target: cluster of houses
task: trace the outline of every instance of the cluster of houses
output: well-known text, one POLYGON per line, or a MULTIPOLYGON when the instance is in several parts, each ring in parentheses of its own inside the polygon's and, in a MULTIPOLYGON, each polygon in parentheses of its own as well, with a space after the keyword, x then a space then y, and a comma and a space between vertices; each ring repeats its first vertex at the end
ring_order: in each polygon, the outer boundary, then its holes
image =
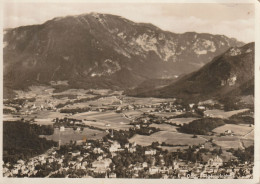
MULTIPOLYGON (((59 168, 59 171, 71 169, 77 170, 79 169, 91 171, 95 173, 107 173, 109 170, 109 166, 112 162, 111 158, 107 158, 107 154, 100 148, 95 147, 91 146, 91 143, 85 143, 85 145, 82 145, 82 149, 88 151, 83 154, 80 150, 75 150, 67 153, 71 156, 69 161, 67 161, 66 168, 64 162, 64 155, 57 154, 57 148, 53 148, 46 153, 35 157, 27 161, 22 160, 18 160, 16 164, 5 163, 3 169, 3 173, 4 177, 8 177, 23 176, 25 175, 29 177, 37 174, 38 170, 35 169, 37 165, 41 165, 54 163, 60 164, 61 168, 59 168), (86 159, 90 154, 95 155, 95 154, 99 155, 96 160, 91 163, 87 162, 86 159)), ((117 152, 123 151, 126 149, 132 153, 136 151, 136 144, 129 145, 127 143, 124 150, 119 143, 115 141, 110 141, 110 144, 105 144, 112 156, 113 157, 117 155, 117 152)), ((110 178, 116 177, 116 174, 110 172, 109 175, 110 178)), ((51 172, 55 173, 58 171, 53 171, 51 172)))
MULTIPOLYGON (((39 170, 36 170, 37 166, 48 165, 55 163, 60 166, 54 170, 49 170, 49 173, 44 177, 49 177, 53 174, 70 170, 81 170, 86 171, 86 177, 95 177, 95 174, 104 174, 105 177, 112 178, 116 178, 115 165, 113 165, 113 158, 122 152, 125 151, 133 153, 136 152, 136 143, 131 144, 127 143, 122 146, 116 141, 109 140, 108 142, 103 142, 101 147, 94 147, 90 141, 82 144, 81 150, 68 151, 69 159, 66 155, 66 162, 64 155, 59 153, 59 148, 52 148, 47 153, 37 156, 26 161, 22 160, 18 160, 16 164, 4 163, 3 172, 4 177, 11 177, 22 176, 31 177, 36 175, 39 170)), ((158 153, 156 149, 149 148, 144 151, 144 156, 149 156, 153 161, 149 164, 146 162, 138 162, 134 164, 130 164, 127 169, 131 173, 133 178, 139 177, 140 171, 143 171, 148 177, 153 175, 160 174, 162 178, 215 178, 213 179, 221 178, 225 178, 227 179, 236 177, 238 172, 244 174, 239 177, 248 178, 252 178, 252 165, 246 163, 237 168, 232 167, 228 168, 223 167, 223 160, 218 156, 209 159, 206 164, 186 162, 180 159, 174 160, 172 165, 165 165, 163 154, 158 153), (156 157, 159 154, 160 165, 156 165, 156 157)))
POLYGON ((6 177, 14 177, 19 175, 21 176, 25 175, 29 177, 32 176, 36 175, 38 171, 36 168, 37 165, 50 164, 54 162, 60 163, 60 165, 63 161, 63 159, 61 158, 56 158, 55 156, 56 152, 54 148, 53 148, 49 150, 48 153, 37 156, 32 158, 27 161, 23 160, 22 159, 18 160, 16 164, 6 163, 3 166, 3 176, 6 177))

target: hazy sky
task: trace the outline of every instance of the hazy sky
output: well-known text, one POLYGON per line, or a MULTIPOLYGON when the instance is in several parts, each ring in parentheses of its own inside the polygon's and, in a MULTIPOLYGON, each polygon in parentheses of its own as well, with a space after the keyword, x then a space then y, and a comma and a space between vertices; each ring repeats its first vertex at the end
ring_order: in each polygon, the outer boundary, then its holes
POLYGON ((108 13, 122 16, 131 20, 138 22, 145 22, 154 24, 164 30, 180 33, 191 31, 218 34, 223 34, 227 36, 236 38, 241 41, 248 42, 254 41, 254 4, 221 4, 209 3, 205 4, 199 3, 196 4, 164 3, 88 3, 4 3, 4 28, 11 28, 23 25, 40 24, 48 20, 59 16, 74 15, 93 12, 108 13))

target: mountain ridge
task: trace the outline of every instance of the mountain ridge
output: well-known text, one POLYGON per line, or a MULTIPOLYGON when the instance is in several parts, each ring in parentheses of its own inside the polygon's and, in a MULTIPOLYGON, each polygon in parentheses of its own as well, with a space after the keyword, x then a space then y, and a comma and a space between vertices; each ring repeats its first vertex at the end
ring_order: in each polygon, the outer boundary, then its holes
POLYGON ((70 85, 77 86, 77 81, 81 81, 78 87, 88 88, 101 86, 109 88, 113 87, 118 88, 127 88, 135 86, 148 79, 156 78, 160 79, 165 78, 169 78, 196 70, 205 64, 218 54, 223 52, 231 46, 238 46, 244 44, 228 37, 219 35, 213 35, 206 33, 196 33, 190 32, 179 34, 161 30, 161 29, 151 24, 134 22, 116 15, 92 13, 73 16, 60 17, 49 20, 42 24, 26 26, 6 30, 4 37, 4 85, 10 88, 21 89, 35 83, 48 83, 51 81, 68 80, 70 85))
POLYGON ((222 54, 216 57, 210 62, 200 69, 196 71, 186 75, 178 80, 172 83, 165 87, 156 90, 152 89, 148 90, 143 93, 136 94, 132 91, 129 95, 135 96, 144 97, 148 96, 169 98, 170 97, 189 98, 193 100, 205 100, 211 98, 221 98, 226 95, 254 95, 254 41, 241 47, 232 47, 222 54))

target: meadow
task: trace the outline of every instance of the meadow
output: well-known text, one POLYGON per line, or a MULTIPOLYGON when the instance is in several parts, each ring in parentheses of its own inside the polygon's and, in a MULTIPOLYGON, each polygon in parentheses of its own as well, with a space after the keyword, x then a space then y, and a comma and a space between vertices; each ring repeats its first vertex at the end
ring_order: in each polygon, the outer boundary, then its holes
POLYGON ((221 137, 212 137, 213 139, 213 143, 214 143, 219 146, 223 149, 228 149, 232 148, 235 149, 239 149, 237 148, 243 149, 243 146, 240 140, 240 137, 236 136, 223 136, 221 137))
POLYGON ((231 130, 234 134, 235 135, 243 136, 252 131, 253 129, 253 127, 248 126, 250 125, 245 126, 243 125, 229 124, 225 124, 225 125, 218 127, 214 129, 213 128, 213 132, 219 133, 217 134, 223 133, 227 130, 231 130))
POLYGON ((240 142, 241 141, 235 141, 229 140, 231 141, 214 141, 214 143, 221 147, 223 148, 221 149, 228 149, 232 148, 235 149, 239 149, 237 148, 243 149, 243 147, 240 142))
POLYGON ((152 123, 154 124, 149 125, 149 127, 153 127, 158 128, 162 131, 163 131, 177 132, 177 127, 172 125, 166 124, 158 124, 152 123))
POLYGON ((107 130, 105 129, 110 129, 119 130, 117 131, 122 130, 127 130, 132 127, 133 127, 132 125, 117 123, 115 123, 111 122, 111 123, 103 121, 83 121, 84 124, 90 126, 91 126, 102 129, 107 130))
POLYGON ((121 113, 125 114, 128 118, 133 119, 134 119, 138 117, 142 114, 144 113, 138 110, 126 110, 121 113))
POLYGON ((74 118, 76 119, 83 120, 84 124, 86 125, 95 127, 100 128, 105 130, 106 129, 124 130, 128 130, 131 126, 132 127, 134 126, 130 125, 129 126, 130 120, 126 118, 121 114, 113 112, 92 112, 94 111, 90 112, 80 113, 70 116, 70 118, 74 118))
POLYGON ((217 109, 213 109, 215 110, 206 110, 204 113, 205 115, 210 117, 217 118, 227 119, 232 116, 236 114, 242 113, 250 110, 248 109, 244 109, 229 111, 225 111, 217 109))
POLYGON ((152 142, 156 142, 158 141, 160 143, 164 142, 167 144, 179 146, 180 145, 186 145, 184 146, 191 145, 196 145, 204 143, 206 141, 205 139, 200 137, 195 138, 191 138, 193 137, 193 135, 175 132, 167 131, 159 131, 149 136, 141 135, 136 135, 131 138, 130 138, 129 142, 133 143, 134 142, 143 146, 147 146, 152 144, 152 142))
POLYGON ((60 131, 57 127, 55 130, 54 128, 54 133, 53 135, 45 136, 45 135, 40 137, 44 137, 48 140, 58 141, 61 140, 61 143, 62 145, 70 143, 71 139, 73 141, 83 141, 87 139, 93 139, 91 140, 99 139, 106 135, 107 134, 106 132, 92 129, 86 128, 82 131, 73 130, 73 128, 66 128, 65 131, 60 131))
POLYGON ((242 142, 244 147, 247 147, 255 145, 254 144, 254 140, 250 139, 252 140, 246 139, 241 139, 241 143, 242 142))
POLYGON ((154 98, 146 98, 130 97, 124 97, 123 101, 124 103, 133 104, 133 103, 137 105, 154 105, 165 102, 174 101, 174 99, 170 99, 154 98))
POLYGON ((242 137, 246 139, 254 140, 254 130, 253 130, 244 136, 242 137))
POLYGON ((70 118, 74 118, 84 120, 84 119, 89 120, 101 120, 110 123, 119 123, 128 124, 131 122, 121 114, 113 112, 100 112, 94 111, 96 112, 92 112, 80 113, 70 116, 70 118))
POLYGON ((169 117, 179 115, 184 113, 180 112, 156 112, 154 113, 156 116, 163 117, 169 117))

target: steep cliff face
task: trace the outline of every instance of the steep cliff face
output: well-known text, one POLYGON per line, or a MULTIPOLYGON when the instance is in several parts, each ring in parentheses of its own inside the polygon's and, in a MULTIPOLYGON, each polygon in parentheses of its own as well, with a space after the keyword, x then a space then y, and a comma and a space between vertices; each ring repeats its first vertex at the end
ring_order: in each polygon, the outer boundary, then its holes
POLYGON ((145 91, 147 92, 133 94, 133 90, 131 95, 142 96, 170 97, 179 97, 184 98, 195 99, 205 99, 215 97, 219 97, 232 94, 237 95, 254 95, 254 56, 255 50, 254 43, 250 43, 245 45, 241 47, 233 47, 228 50, 224 53, 216 57, 209 63, 197 71, 187 75, 167 86, 156 90, 152 89, 145 91))
POLYGON ((20 88, 25 87, 34 83, 48 83, 51 81, 64 80, 68 80, 70 85, 75 85, 79 82, 86 84, 90 87, 131 87, 137 85, 146 79, 157 78, 168 78, 178 75, 196 70, 212 59, 212 58, 225 51, 232 46, 240 46, 242 43, 222 35, 200 34, 192 32, 181 34, 177 34, 164 31, 150 24, 136 23, 121 17, 107 14, 90 13, 76 16, 71 16, 55 18, 40 25, 26 26, 6 30, 4 34, 4 84, 12 88, 20 88))

